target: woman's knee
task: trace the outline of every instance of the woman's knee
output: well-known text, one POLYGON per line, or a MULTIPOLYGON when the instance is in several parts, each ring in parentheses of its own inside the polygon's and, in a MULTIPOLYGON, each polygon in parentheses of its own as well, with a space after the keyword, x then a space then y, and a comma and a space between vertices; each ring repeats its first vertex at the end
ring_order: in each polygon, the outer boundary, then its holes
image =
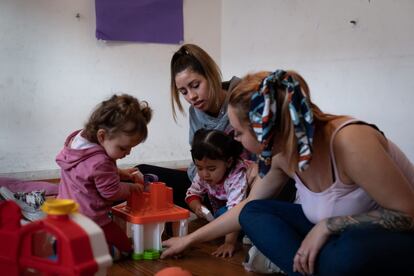
POLYGON ((319 263, 319 275, 365 275, 374 274, 379 271, 383 274, 405 275, 401 272, 412 271, 411 258, 406 256, 412 256, 414 239, 411 239, 402 233, 391 233, 382 228, 362 229, 355 228, 346 231, 338 237, 330 241, 323 249, 320 254, 319 263))

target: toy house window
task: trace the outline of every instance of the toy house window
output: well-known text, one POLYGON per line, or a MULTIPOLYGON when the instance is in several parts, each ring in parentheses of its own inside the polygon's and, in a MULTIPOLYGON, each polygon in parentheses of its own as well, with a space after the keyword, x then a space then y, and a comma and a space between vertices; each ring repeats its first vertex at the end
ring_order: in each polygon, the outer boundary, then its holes
POLYGON ((41 230, 31 234, 31 239, 32 247, 31 245, 32 252, 32 256, 46 259, 50 261, 56 262, 58 260, 57 249, 57 239, 55 236, 48 232, 43 230, 41 230))

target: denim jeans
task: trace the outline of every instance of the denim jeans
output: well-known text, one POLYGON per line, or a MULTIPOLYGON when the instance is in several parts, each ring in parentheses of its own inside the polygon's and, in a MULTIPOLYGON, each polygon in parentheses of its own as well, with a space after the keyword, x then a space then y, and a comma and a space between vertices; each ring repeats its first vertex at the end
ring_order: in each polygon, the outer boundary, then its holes
POLYGON ((214 218, 217 218, 227 212, 228 209, 227 206, 224 206, 220 208, 213 214, 214 218))
MULTIPOLYGON (((332 235, 321 249, 316 260, 315 269, 315 275, 370 275, 377 273, 391 275, 414 275, 414 232, 392 232, 377 226, 363 228, 348 228, 339 235, 332 235)), ((239 219, 243 230, 262 253, 289 275, 301 275, 293 272, 293 259, 302 241, 314 225, 305 216, 300 205, 276 200, 256 200, 248 203, 242 210, 239 219)))

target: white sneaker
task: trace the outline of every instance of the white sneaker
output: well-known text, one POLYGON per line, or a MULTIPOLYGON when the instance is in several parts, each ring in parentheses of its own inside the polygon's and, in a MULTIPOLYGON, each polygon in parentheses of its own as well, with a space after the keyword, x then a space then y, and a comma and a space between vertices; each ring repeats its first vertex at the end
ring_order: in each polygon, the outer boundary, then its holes
POLYGON ((250 272, 254 272, 266 274, 279 273, 285 274, 280 268, 273 263, 256 248, 258 247, 252 246, 248 252, 247 256, 246 254, 245 262, 243 262, 243 265, 246 270, 250 272))
POLYGON ((242 243, 245 245, 252 245, 252 243, 248 236, 246 235, 245 234, 242 240, 242 243))

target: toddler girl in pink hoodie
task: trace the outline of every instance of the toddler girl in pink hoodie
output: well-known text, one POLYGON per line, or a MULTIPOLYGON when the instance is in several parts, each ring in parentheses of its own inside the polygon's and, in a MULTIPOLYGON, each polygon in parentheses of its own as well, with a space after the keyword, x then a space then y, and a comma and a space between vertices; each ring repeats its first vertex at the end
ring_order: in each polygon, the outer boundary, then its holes
POLYGON ((142 175, 134 168, 120 170, 116 164, 116 160, 123 158, 129 154, 132 148, 145 140, 147 136, 147 125, 151 119, 152 111, 146 102, 140 101, 129 95, 114 95, 109 99, 102 102, 94 111, 83 129, 73 132, 66 140, 64 147, 55 159, 61 169, 61 182, 59 186, 58 198, 74 199, 79 205, 79 211, 93 220, 103 229, 110 250, 118 250, 122 252, 128 252, 132 250, 131 243, 123 230, 113 222, 109 215, 112 206, 115 201, 125 200, 134 191, 142 191, 143 186, 139 183, 143 182, 142 175), (132 181, 132 183, 120 182, 123 180, 132 181))

